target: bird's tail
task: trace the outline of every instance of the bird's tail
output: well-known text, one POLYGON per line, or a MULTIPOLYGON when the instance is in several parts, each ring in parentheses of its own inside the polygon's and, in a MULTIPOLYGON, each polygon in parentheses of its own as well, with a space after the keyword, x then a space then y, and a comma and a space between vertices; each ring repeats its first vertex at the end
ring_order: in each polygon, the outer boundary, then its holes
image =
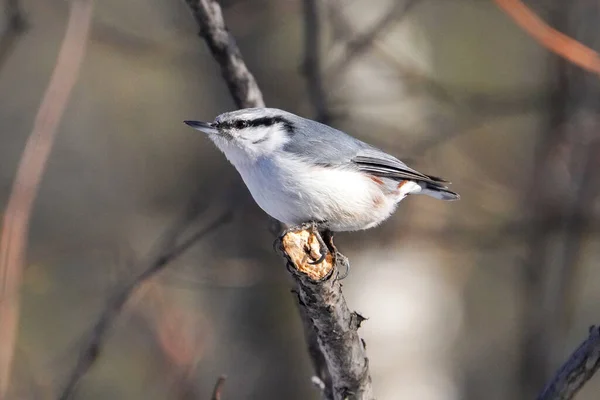
POLYGON ((427 195, 434 198, 447 201, 451 201, 460 199, 460 195, 448 189, 446 185, 451 183, 435 176, 427 176, 431 181, 423 182, 425 181, 418 182, 422 189, 418 194, 422 194, 427 195))

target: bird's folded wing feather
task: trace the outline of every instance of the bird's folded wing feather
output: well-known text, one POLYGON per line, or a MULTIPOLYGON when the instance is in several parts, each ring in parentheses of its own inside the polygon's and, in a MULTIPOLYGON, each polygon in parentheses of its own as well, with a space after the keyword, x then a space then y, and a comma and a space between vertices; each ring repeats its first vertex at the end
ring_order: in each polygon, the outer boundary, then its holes
POLYGON ((421 173, 409 167, 394 157, 380 150, 373 148, 368 149, 361 149, 352 160, 360 170, 378 176, 398 180, 411 180, 427 182, 437 186, 443 187, 443 183, 449 183, 440 178, 421 173))
POLYGON ((447 182, 442 179, 421 173, 409 167, 394 157, 372 146, 329 126, 318 123, 314 121, 302 119, 298 124, 296 140, 290 141, 285 145, 284 150, 293 155, 307 159, 314 164, 326 166, 336 166, 352 164, 362 171, 381 177, 397 180, 412 180, 429 183, 433 186, 444 189, 447 182))

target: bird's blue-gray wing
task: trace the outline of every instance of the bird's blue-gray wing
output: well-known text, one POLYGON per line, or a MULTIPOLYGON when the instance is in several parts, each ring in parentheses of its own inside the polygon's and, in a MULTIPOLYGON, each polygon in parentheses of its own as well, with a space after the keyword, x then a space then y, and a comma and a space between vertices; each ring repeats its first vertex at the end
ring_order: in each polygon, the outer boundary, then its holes
POLYGON ((293 136, 284 147, 284 151, 315 164, 327 166, 345 166, 352 167, 351 163, 352 158, 355 157, 362 148, 368 147, 368 145, 338 130, 326 125, 307 119, 296 117, 293 121, 294 128, 293 132, 293 136))
POLYGON ((388 178, 396 180, 411 180, 428 183, 445 188, 442 184, 449 182, 434 176, 424 174, 411 168, 396 158, 378 149, 372 148, 361 149, 352 159, 352 162, 356 164, 362 172, 364 171, 376 176, 388 178))
POLYGON ((284 150, 319 165, 332 166, 340 166, 354 168, 376 176, 397 180, 412 180, 426 182, 442 188, 442 184, 447 182, 442 179, 421 173, 409 167, 396 158, 372 146, 329 126, 310 120, 300 118, 292 122, 296 127, 293 139, 285 145, 284 150))

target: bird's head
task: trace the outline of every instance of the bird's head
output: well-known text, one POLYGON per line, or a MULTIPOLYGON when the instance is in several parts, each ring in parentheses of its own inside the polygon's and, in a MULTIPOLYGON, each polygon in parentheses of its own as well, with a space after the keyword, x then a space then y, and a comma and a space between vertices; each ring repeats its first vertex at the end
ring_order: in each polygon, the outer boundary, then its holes
POLYGON ((268 108, 248 108, 222 114, 216 117, 214 122, 185 121, 186 124, 206 134, 232 162, 239 161, 245 157, 249 160, 257 159, 262 156, 267 156, 276 151, 281 150, 290 139, 296 128, 295 120, 299 118, 293 114, 278 109, 268 108))

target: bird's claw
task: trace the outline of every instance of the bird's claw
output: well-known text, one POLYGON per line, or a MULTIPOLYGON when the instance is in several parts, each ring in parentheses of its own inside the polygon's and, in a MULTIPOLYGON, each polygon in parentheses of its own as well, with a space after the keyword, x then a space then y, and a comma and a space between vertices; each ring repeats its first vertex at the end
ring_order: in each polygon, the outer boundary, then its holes
POLYGON ((342 280, 346 278, 349 274, 350 268, 350 263, 348 258, 342 254, 338 252, 336 252, 336 257, 335 257, 338 269, 337 280, 342 280), (339 266, 343 266, 345 269, 344 273, 342 274, 339 273, 339 266))
POLYGON ((329 252, 329 249, 322 236, 321 231, 327 232, 328 235, 331 236, 328 229, 324 226, 324 222, 308 222, 296 226, 292 226, 284 230, 275 241, 273 245, 276 252, 281 252, 281 241, 288 233, 301 231, 304 230, 310 231, 316 238, 319 244, 319 248, 320 256, 317 260, 313 261, 307 261, 307 263, 311 265, 315 265, 320 263, 324 261, 326 257, 329 252))
POLYGON ((329 250, 322 237, 318 229, 317 230, 313 224, 313 228, 312 232, 315 236, 319 244, 319 250, 321 254, 321 255, 318 260, 312 261, 307 261, 307 263, 311 265, 315 265, 320 263, 324 261, 326 257, 329 252, 329 250))

